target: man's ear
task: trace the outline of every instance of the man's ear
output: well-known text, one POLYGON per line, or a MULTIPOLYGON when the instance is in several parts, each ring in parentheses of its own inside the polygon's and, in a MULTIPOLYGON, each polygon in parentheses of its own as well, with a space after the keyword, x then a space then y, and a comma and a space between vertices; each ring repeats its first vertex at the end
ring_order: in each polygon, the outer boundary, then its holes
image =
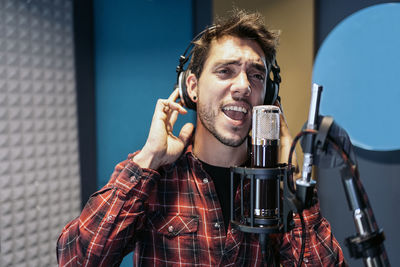
POLYGON ((192 73, 189 74, 186 80, 187 92, 190 99, 195 103, 197 102, 198 98, 198 80, 196 76, 192 73))

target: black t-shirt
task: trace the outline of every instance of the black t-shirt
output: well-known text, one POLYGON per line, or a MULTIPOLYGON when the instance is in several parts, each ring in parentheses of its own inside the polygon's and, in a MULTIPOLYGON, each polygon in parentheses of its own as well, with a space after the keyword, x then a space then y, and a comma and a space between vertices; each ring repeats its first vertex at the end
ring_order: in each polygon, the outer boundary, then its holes
MULTIPOLYGON (((226 228, 224 229, 227 231, 230 219, 230 197, 231 193, 230 188, 230 168, 221 167, 210 165, 202 161, 201 161, 204 169, 211 177, 214 183, 218 198, 219 199, 223 215, 224 223, 226 228)), ((237 184, 237 179, 234 179, 234 188, 235 188, 234 192, 236 192, 237 184)))

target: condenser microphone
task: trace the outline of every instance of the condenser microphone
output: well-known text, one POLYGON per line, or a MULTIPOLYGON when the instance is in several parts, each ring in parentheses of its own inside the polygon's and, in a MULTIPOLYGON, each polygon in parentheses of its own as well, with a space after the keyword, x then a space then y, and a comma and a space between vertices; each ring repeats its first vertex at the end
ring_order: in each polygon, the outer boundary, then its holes
MULTIPOLYGON (((271 105, 253 106, 252 131, 252 140, 251 167, 256 168, 274 168, 278 167, 279 136, 280 132, 280 111, 278 107, 271 105)), ((254 214, 256 217, 269 218, 276 216, 278 212, 278 203, 277 190, 279 190, 278 185, 278 179, 256 179, 255 190, 254 214)))

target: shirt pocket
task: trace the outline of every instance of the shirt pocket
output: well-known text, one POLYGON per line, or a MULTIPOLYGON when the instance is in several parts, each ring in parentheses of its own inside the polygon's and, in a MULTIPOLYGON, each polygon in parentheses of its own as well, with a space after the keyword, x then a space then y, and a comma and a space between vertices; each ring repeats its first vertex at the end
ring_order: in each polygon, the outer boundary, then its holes
POLYGON ((140 251, 137 255, 141 255, 141 261, 143 266, 152 265, 154 264, 154 258, 156 257, 158 262, 163 263, 163 266, 175 266, 182 263, 185 266, 192 266, 200 263, 200 250, 198 233, 199 229, 199 216, 191 214, 173 213, 161 213, 157 212, 148 218, 149 225, 147 234, 142 237, 140 251))
POLYGON ((185 214, 157 214, 151 218, 150 221, 154 230, 158 233, 166 237, 171 238, 178 236, 192 235, 198 231, 199 220, 199 216, 195 215, 185 214))

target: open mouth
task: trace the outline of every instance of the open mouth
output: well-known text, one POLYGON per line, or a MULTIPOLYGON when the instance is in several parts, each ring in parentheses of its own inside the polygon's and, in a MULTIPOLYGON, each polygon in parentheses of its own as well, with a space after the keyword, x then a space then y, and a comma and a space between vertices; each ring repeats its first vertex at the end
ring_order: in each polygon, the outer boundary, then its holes
POLYGON ((242 106, 233 105, 229 105, 222 108, 222 110, 226 116, 227 116, 233 120, 243 120, 246 116, 248 112, 248 109, 242 106))

